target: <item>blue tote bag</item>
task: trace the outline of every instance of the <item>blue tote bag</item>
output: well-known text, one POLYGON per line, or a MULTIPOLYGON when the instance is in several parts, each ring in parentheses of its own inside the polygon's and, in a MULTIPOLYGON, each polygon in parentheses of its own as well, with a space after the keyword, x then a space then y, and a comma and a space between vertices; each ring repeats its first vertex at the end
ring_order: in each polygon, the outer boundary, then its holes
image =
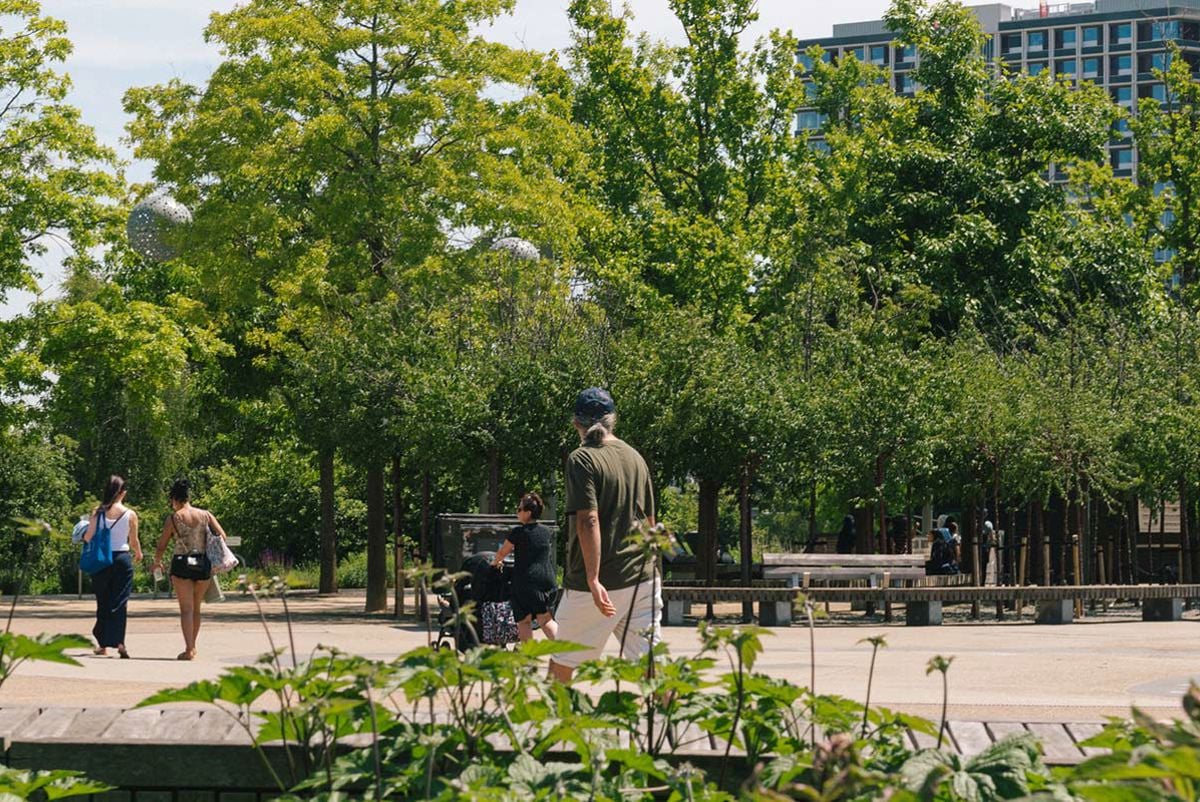
POLYGON ((105 511, 101 509, 97 515, 97 524, 96 531, 91 541, 84 543, 79 563, 80 570, 92 576, 111 566, 113 561, 111 547, 111 535, 105 511))

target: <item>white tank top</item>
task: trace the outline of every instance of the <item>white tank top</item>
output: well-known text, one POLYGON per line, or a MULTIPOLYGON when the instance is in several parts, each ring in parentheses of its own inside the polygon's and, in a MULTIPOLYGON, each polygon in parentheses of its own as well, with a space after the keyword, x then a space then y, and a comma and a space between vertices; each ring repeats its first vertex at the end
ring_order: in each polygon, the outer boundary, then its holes
POLYGON ((112 552, 130 551, 129 538, 131 512, 127 510, 117 518, 105 518, 109 529, 111 548, 112 552))

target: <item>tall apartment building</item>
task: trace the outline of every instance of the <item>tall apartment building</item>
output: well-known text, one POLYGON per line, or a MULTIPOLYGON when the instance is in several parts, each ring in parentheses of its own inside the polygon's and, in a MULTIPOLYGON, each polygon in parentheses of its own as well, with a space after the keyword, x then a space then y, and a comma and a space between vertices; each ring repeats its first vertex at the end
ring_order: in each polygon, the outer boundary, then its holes
MULTIPOLYGON (((984 57, 1032 75, 1050 71, 1057 77, 1075 82, 1090 81, 1104 87, 1117 103, 1135 113, 1139 98, 1165 99, 1165 87, 1152 73, 1168 64, 1167 42, 1175 42, 1200 76, 1200 0, 1099 0, 1046 6, 1025 10, 998 3, 971 7, 989 37, 984 57)), ((860 60, 887 68, 895 92, 910 96, 916 89, 911 73, 921 57, 914 47, 899 46, 882 20, 834 25, 831 37, 801 41, 799 60, 809 67, 806 49, 819 44, 830 61, 852 54, 860 60)), ((1115 174, 1133 177, 1138 161, 1125 123, 1116 130, 1108 148, 1115 174)), ((798 134, 810 136, 815 147, 823 147, 820 131, 823 121, 816 109, 800 109, 797 118, 798 134)))

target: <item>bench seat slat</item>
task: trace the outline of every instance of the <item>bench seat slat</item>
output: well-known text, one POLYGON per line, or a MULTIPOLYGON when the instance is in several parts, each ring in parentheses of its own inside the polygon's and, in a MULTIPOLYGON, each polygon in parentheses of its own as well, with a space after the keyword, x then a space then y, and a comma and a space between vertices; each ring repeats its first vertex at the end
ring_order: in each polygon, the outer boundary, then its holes
POLYGON ((783 579, 808 574, 812 580, 865 580, 874 577, 881 577, 884 572, 890 573, 893 580, 915 580, 926 578, 925 568, 893 567, 868 567, 836 568, 820 567, 800 569, 780 566, 763 568, 763 579, 783 579))
POLYGON ((767 553, 763 555, 763 568, 784 566, 807 567, 869 567, 876 566, 899 567, 924 567, 925 557, 919 554, 894 555, 876 554, 789 554, 767 553))

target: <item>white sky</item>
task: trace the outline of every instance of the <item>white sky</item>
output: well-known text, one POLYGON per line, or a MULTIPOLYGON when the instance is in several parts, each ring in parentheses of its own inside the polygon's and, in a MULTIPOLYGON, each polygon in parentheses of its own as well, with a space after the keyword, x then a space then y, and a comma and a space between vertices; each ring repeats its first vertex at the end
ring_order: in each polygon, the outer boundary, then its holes
MULTIPOLYGON (((84 119, 94 127, 101 141, 117 148, 127 161, 131 158, 123 139, 125 118, 120 105, 126 88, 164 82, 174 77, 200 84, 219 61, 219 52, 204 42, 202 32, 210 13, 234 8, 238 0, 42 0, 44 13, 67 21, 75 50, 65 66, 75 85, 70 101, 82 109, 84 119)), ((885 11, 889 0, 759 0, 760 20, 750 34, 754 38, 776 28, 792 30, 800 39, 828 36, 834 23, 879 19, 885 11)), ((501 42, 542 50, 563 49, 570 41, 565 11, 568 0, 517 0, 515 14, 498 20, 491 35, 501 42)), ((629 0, 635 14, 635 28, 663 38, 674 39, 680 34, 666 0, 629 0)), ((57 264, 63 253, 53 250, 47 257, 41 284, 45 293, 57 292, 57 264)), ((0 303, 0 320, 24 310, 31 299, 28 294, 11 293, 6 303, 0 303)), ((131 164, 128 173, 133 181, 150 180, 149 165, 131 164)), ((1036 5, 1035 0, 1015 0, 1014 6, 1036 5)))

